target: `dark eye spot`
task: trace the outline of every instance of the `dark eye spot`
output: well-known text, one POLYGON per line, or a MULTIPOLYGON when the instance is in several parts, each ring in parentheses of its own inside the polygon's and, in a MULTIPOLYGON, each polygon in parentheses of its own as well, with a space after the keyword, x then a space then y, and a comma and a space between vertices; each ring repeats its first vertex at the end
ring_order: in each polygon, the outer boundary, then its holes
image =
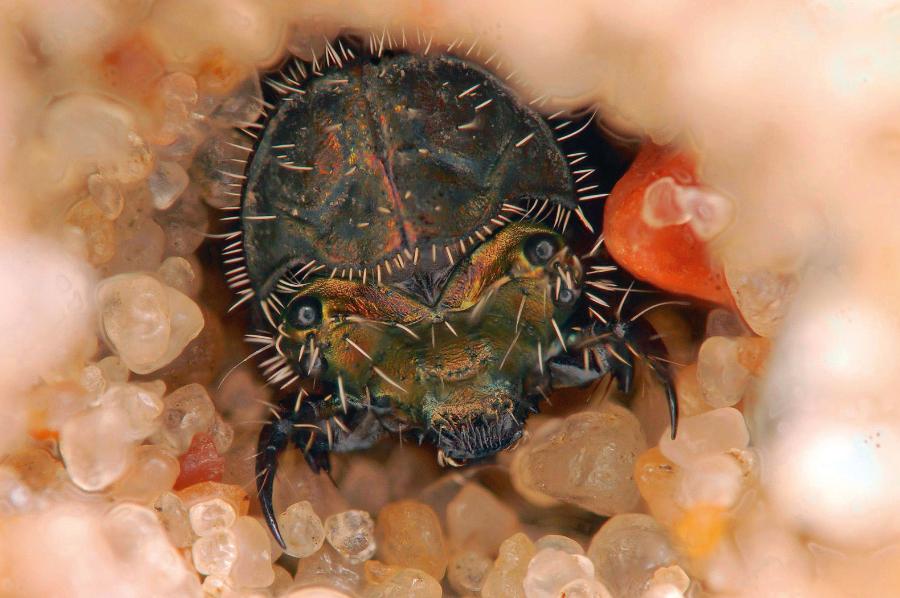
POLYGON ((575 293, 571 290, 567 288, 562 288, 559 292, 557 299, 557 303, 564 305, 569 305, 574 302, 575 298, 575 293))
POLYGON ((320 301, 313 297, 304 297, 291 302, 286 309, 284 317, 286 323, 293 328, 298 329, 310 328, 317 325, 321 322, 322 314, 322 307, 320 301))
POLYGON ((532 265, 541 265, 546 263, 557 252, 557 244, 555 238, 549 235, 542 234, 534 236, 527 241, 525 247, 525 253, 526 257, 532 265))

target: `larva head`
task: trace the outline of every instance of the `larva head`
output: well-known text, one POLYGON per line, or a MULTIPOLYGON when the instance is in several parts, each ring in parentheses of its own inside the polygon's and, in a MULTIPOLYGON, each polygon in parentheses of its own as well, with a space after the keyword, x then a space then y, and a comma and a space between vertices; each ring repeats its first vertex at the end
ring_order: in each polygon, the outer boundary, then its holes
POLYGON ((341 393, 354 406, 368 403, 404 431, 419 431, 440 447, 449 462, 481 458, 507 447, 518 438, 533 401, 526 393, 545 372, 544 362, 561 348, 557 324, 567 321, 580 295, 582 272, 578 259, 571 253, 563 237, 540 223, 518 222, 505 227, 447 270, 443 278, 426 283, 436 300, 427 303, 414 284, 380 285, 337 279, 318 279, 301 288, 281 312, 276 346, 299 376, 316 377, 341 393))
POLYGON ((370 52, 338 43, 311 65, 292 61, 271 82, 276 94, 261 130, 250 130, 253 148, 236 145, 248 155, 242 172, 223 172, 229 187, 241 187, 240 228, 227 252, 242 250, 241 263, 228 272, 229 284, 241 295, 236 303, 259 306, 259 320, 274 333, 247 335, 260 345, 262 373, 278 388, 307 383, 313 397, 285 397, 260 435, 257 471, 263 513, 278 538, 271 498, 278 453, 292 443, 301 449, 314 470, 327 466, 328 451, 368 447, 382 426, 393 432, 416 432, 439 447, 438 457, 451 464, 487 456, 512 444, 521 435, 523 422, 549 380, 548 362, 565 348, 583 279, 580 263, 567 244, 565 233, 582 249, 595 240, 575 237, 578 227, 594 232, 579 202, 599 198, 590 167, 568 168, 587 159, 585 151, 565 152, 560 145, 589 126, 559 114, 544 119, 507 87, 503 79, 464 58, 438 53, 384 52, 373 37, 370 52))
POLYGON ((247 276, 259 297, 269 296, 283 277, 299 271, 302 275, 372 281, 402 281, 423 270, 446 269, 465 256, 471 247, 516 217, 533 197, 543 202, 532 211, 557 223, 577 208, 569 166, 548 125, 535 113, 520 104, 496 77, 476 66, 451 56, 401 54, 357 59, 306 81, 302 93, 288 96, 269 117, 243 174, 241 220, 247 276))

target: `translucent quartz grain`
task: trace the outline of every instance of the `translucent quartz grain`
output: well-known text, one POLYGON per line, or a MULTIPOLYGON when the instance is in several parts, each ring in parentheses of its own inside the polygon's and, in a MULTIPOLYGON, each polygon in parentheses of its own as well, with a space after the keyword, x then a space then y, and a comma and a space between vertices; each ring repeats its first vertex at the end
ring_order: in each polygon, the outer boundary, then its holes
POLYGON ((538 551, 529 562, 523 583, 523 587, 526 598, 557 598, 561 593, 562 588, 571 582, 580 579, 594 580, 594 565, 588 558, 582 555, 575 555, 553 548, 546 548, 538 551))
POLYGON ((109 346, 133 372, 145 374, 153 371, 171 362, 191 340, 199 334, 203 327, 203 317, 197 305, 186 295, 164 285, 151 276, 143 274, 121 274, 101 281, 96 289, 100 316, 101 330, 109 346))
POLYGON ((236 539, 237 556, 230 574, 236 585, 249 588, 263 588, 269 586, 274 580, 274 571, 272 565, 272 555, 269 534, 259 521, 249 516, 242 516, 237 519, 231 528, 236 539))
POLYGON ((625 408, 608 402, 598 411, 586 411, 569 416, 558 430, 547 437, 526 446, 517 467, 520 483, 542 493, 601 515, 610 515, 629 511, 637 505, 639 495, 633 477, 634 461, 646 448, 646 443, 637 418, 625 408))
POLYGON ((684 593, 679 590, 676 586, 666 583, 660 584, 652 583, 645 591, 640 594, 640 598, 684 598, 684 593))
POLYGON ((204 536, 212 533, 218 528, 230 528, 234 523, 237 516, 234 508, 227 502, 219 498, 198 502, 189 508, 189 519, 192 530, 197 536, 204 536))
POLYGON ((88 364, 83 368, 79 377, 79 385, 91 394, 96 396, 102 394, 106 390, 108 383, 103 374, 103 372, 97 364, 88 364))
POLYGON ((558 500, 537 490, 532 486, 527 484, 522 481, 527 476, 523 476, 522 471, 522 464, 525 463, 525 447, 515 452, 512 458, 510 468, 510 480, 514 489, 520 496, 533 505, 543 508, 549 508, 563 504, 558 500))
POLYGON ((195 270, 190 261, 181 256, 172 256, 165 259, 157 270, 157 273, 165 284, 189 296, 195 296, 199 290, 200 276, 195 270))
POLYGON ((657 521, 668 527, 674 525, 683 514, 683 510, 675 501, 675 493, 681 479, 680 468, 662 454, 658 447, 653 447, 641 455, 638 459, 635 466, 635 478, 640 494, 647 504, 649 511, 657 521))
POLYGON ((731 449, 744 449, 749 444, 749 433, 743 415, 738 410, 728 407, 713 410, 696 416, 684 418, 680 421, 677 438, 673 439, 666 433, 661 437, 659 447, 664 456, 684 468, 693 462, 705 457, 721 454, 731 449))
POLYGON ((121 409, 127 416, 128 424, 125 432, 129 438, 136 441, 145 439, 156 431, 160 424, 160 417, 163 411, 163 402, 160 395, 165 389, 149 384, 112 384, 103 395, 99 397, 98 402, 101 406, 116 407, 121 409))
POLYGON ((741 337, 737 339, 738 345, 738 362, 750 372, 755 375, 759 375, 763 373, 771 348, 772 341, 764 337, 751 337, 741 337))
POLYGON ((161 493, 171 490, 179 473, 179 464, 177 459, 166 449, 157 445, 142 445, 135 448, 134 461, 123 477, 116 481, 110 492, 119 500, 126 500, 140 503, 151 504, 161 493))
POLYGON ((177 162, 186 162, 190 160, 208 130, 198 120, 190 120, 175 124, 163 133, 172 141, 166 145, 154 147, 158 160, 177 162))
POLYGON ((217 452, 221 455, 225 454, 230 448, 234 439, 234 428, 224 420, 218 412, 214 416, 214 421, 211 427, 210 432, 217 452))
POLYGON ((723 454, 706 457, 695 462, 689 467, 682 469, 674 499, 680 506, 686 509, 699 505, 714 505, 728 509, 736 504, 744 489, 745 477, 739 462, 731 455, 723 454))
POLYGON ((217 314, 205 307, 201 310, 204 320, 204 327, 198 336, 191 340, 174 360, 153 373, 167 382, 172 389, 193 383, 205 385, 211 389, 216 387, 216 376, 223 374, 219 370, 225 358, 226 342, 224 330, 217 314))
MULTIPOLYGON (((160 0, 155 3, 144 27, 166 59, 176 64, 198 64, 203 65, 196 77, 201 96, 221 97, 234 94, 242 95, 249 93, 240 85, 249 69, 245 65, 274 63, 284 47, 288 22, 287 14, 251 0, 229 0, 226 11, 216 12, 224 4, 213 0, 200 0, 186 4, 177 0, 160 0), (240 57, 241 62, 237 62, 231 57, 240 57)), ((231 113, 226 126, 235 126, 239 112, 231 113)))
POLYGON ((411 568, 396 567, 383 564, 377 561, 368 561, 365 565, 365 571, 367 584, 362 593, 363 598, 440 598, 442 594, 442 589, 438 581, 423 571, 411 568))
POLYGON ((99 367, 108 383, 123 382, 127 382, 130 373, 127 367, 118 356, 113 355, 104 358, 97 362, 97 366, 99 367))
MULTIPOLYGON (((313 506, 317 514, 324 519, 331 515, 348 510, 349 506, 334 484, 325 474, 314 474, 306 462, 301 451, 288 451, 280 457, 279 473, 284 479, 290 479, 292 484, 275 484, 275 505, 289 505, 300 500, 308 500, 313 506)), ((257 452, 255 437, 251 439, 250 454, 257 452)))
POLYGON ((503 542, 499 550, 499 554, 485 580, 481 593, 482 598, 525 598, 523 582, 527 572, 528 565, 536 551, 533 543, 523 533, 517 533, 503 542))
POLYGON ((710 241, 722 233, 733 222, 735 209, 734 202, 728 197, 705 187, 682 187, 677 195, 677 200, 682 210, 690 216, 689 225, 697 237, 704 241, 710 241))
POLYGON ((370 559, 375 554, 376 543, 374 535, 374 523, 370 515, 366 511, 348 510, 331 516, 327 518, 324 525, 326 538, 331 546, 352 563, 359 563, 370 559))
POLYGON ((214 574, 216 575, 207 575, 202 582, 202 587, 204 594, 204 598, 229 598, 236 595, 243 597, 243 595, 237 593, 233 583, 229 577, 224 575, 214 574))
POLYGON ((197 84, 195 78, 186 73, 180 72, 175 72, 162 77, 159 82, 158 86, 164 102, 167 108, 187 109, 196 105, 198 101, 198 97, 197 84))
POLYGON ((378 547, 378 558, 386 564, 406 568, 418 569, 437 579, 443 579, 448 561, 446 544, 439 520, 432 508, 422 503, 411 500, 403 500, 388 504, 379 512, 375 529, 378 547))
POLYGON ((732 310, 720 308, 716 308, 711 310, 707 316, 705 337, 719 336, 738 337, 748 333, 749 331, 738 315, 732 310))
POLYGON ((97 172, 110 179, 123 183, 133 183, 145 179, 151 170, 154 160, 153 155, 146 143, 134 130, 134 119, 131 112, 125 105, 115 101, 109 97, 91 93, 68 93, 51 102, 43 113, 39 128, 46 141, 49 154, 46 166, 50 171, 44 173, 48 180, 60 179, 65 171, 81 173, 85 176, 97 172))
POLYGON ((454 590, 460 594, 475 593, 481 590, 486 576, 492 565, 492 560, 484 555, 472 550, 464 550, 455 553, 450 557, 446 573, 447 581, 454 590))
POLYGON ((165 286, 154 278, 143 274, 127 274, 112 277, 103 281, 98 285, 97 294, 103 331, 111 347, 133 372, 144 373, 163 356, 166 351, 171 333, 170 311, 165 286))
MULTIPOLYGON (((449 535, 449 528, 447 528, 448 506, 459 494, 461 490, 467 483, 467 479, 456 470, 448 472, 423 488, 417 494, 419 501, 429 505, 437 513, 449 535)), ((448 539, 452 542, 448 534, 448 539)))
POLYGON ((176 203, 164 211, 158 211, 153 214, 153 221, 161 227, 165 235, 165 250, 168 255, 190 258, 194 252, 203 242, 209 226, 209 216, 208 211, 195 189, 190 186, 180 197, 176 203))
MULTIPOLYGON (((57 383, 38 385, 22 395, 21 399, 27 403, 32 414, 29 424, 32 433, 37 436, 48 435, 51 430, 59 430, 69 418, 83 412, 96 402, 96 395, 87 392, 78 384, 70 380, 57 383)), ((10 445, 6 450, 14 448, 10 445)))
POLYGON ((299 588, 293 589, 283 594, 279 594, 277 598, 353 598, 349 594, 333 589, 325 587, 312 587, 308 588, 299 588))
POLYGON ((586 579, 582 578, 570 582, 561 588, 559 596, 566 598, 613 598, 613 596, 601 581, 594 579, 586 579))
POLYGON ((217 575, 228 576, 237 558, 237 539, 234 531, 228 528, 218 528, 207 535, 197 538, 192 547, 191 552, 194 565, 199 573, 206 575, 217 575))
POLYGON ((323 586, 354 594, 362 583, 364 575, 362 563, 352 563, 335 550, 327 543, 320 550, 310 557, 299 559, 294 579, 295 583, 301 586, 323 586))
POLYGON ((303 558, 312 555, 322 547, 325 536, 324 527, 321 520, 315 512, 311 504, 307 501, 301 501, 291 505, 277 517, 279 528, 286 545, 285 552, 294 557, 303 558))
POLYGON ((249 509, 249 498, 246 492, 241 486, 233 484, 227 484, 211 481, 207 481, 191 485, 177 493, 187 509, 198 503, 217 498, 224 500, 230 504, 238 515, 246 515, 249 509))
POLYGON ((775 335, 797 288, 797 278, 789 273, 781 273, 770 269, 748 270, 735 267, 726 262, 725 267, 726 280, 741 314, 753 331, 762 336, 771 337, 775 335))
POLYGON ((164 408, 161 433, 165 441, 179 453, 185 452, 190 446, 191 441, 196 433, 208 431, 215 421, 215 408, 205 388, 198 384, 190 384, 176 390, 163 398, 164 408))
POLYGON ((684 515, 677 523, 672 532, 681 552, 690 560, 696 559, 700 560, 708 558, 721 546, 726 538, 731 526, 731 516, 725 508, 711 504, 699 504, 686 510, 684 515))
POLYGON ((731 407, 740 401, 751 379, 751 374, 741 363, 739 357, 740 344, 738 339, 720 336, 714 336, 706 339, 702 344, 699 351, 697 362, 697 376, 700 387, 706 402, 714 407, 731 407))
POLYGON ((109 550, 118 560, 117 567, 133 579, 136 587, 140 587, 147 595, 200 597, 200 585, 195 573, 189 570, 186 562, 171 543, 153 510, 129 503, 120 503, 108 511, 103 520, 103 534, 109 546, 109 550))
POLYGON ((683 593, 688 591, 691 581, 689 577, 681 567, 676 565, 660 568, 655 571, 651 580, 651 585, 660 584, 666 584, 672 586, 678 591, 683 593))
POLYGON ((253 74, 242 81, 214 110, 211 114, 211 118, 218 120, 228 126, 232 126, 236 122, 250 123, 255 121, 261 113, 263 107, 261 87, 259 77, 253 74))
POLYGON ((535 541, 535 547, 538 551, 549 548, 560 550, 572 555, 584 555, 584 549, 578 542, 571 538, 561 535, 549 534, 542 537, 535 541))
MULTIPOLYGON (((698 363, 691 363, 677 370, 675 374, 675 384, 679 407, 679 418, 691 417, 714 409, 706 400, 697 375, 698 363)), ((665 434, 669 433, 667 428, 665 434)))
POLYGON ((171 325, 171 332, 167 349, 163 356, 152 366, 154 370, 171 363, 182 351, 188 344, 200 334, 204 327, 204 319, 203 314, 196 303, 188 296, 170 287, 166 287, 167 292, 171 325))
POLYGON ((143 180, 149 175, 154 159, 153 155, 145 140, 131 130, 127 135, 121 156, 113 162, 105 166, 101 165, 100 172, 109 179, 125 184, 143 180))
POLYGON ((188 512, 180 498, 172 492, 164 492, 156 498, 153 507, 171 542, 177 548, 183 548, 188 547, 192 544, 193 538, 188 512))
POLYGON ((641 208, 641 218, 647 225, 656 228, 685 224, 691 219, 691 215, 683 210, 677 199, 678 192, 680 187, 672 177, 661 177, 645 188, 641 208))
POLYGON ((663 528, 651 516, 642 514, 622 514, 609 519, 593 537, 587 551, 588 558, 594 563, 597 576, 604 581, 610 591, 614 596, 622 598, 638 598, 650 579, 658 568, 674 564, 676 555, 663 528))
POLYGON ((158 380, 150 380, 134 381, 133 384, 138 387, 156 395, 161 397, 166 391, 167 387, 165 381, 156 379, 158 380))
POLYGON ((527 476, 523 475, 523 465, 526 461, 527 447, 531 444, 539 444, 549 437, 563 426, 564 418, 554 418, 538 415, 528 419, 528 428, 529 438, 519 450, 513 451, 510 463, 510 482, 517 493, 530 503, 539 507, 548 508, 561 505, 561 501, 537 490, 531 485, 523 481, 527 476))
POLYGON ((469 549, 488 555, 494 555, 504 541, 519 530, 520 526, 516 512, 483 487, 475 482, 468 482, 464 486, 448 505, 446 511, 447 528, 450 544, 457 549, 469 549))
POLYGON ((88 261, 95 266, 105 264, 113 258, 116 250, 116 231, 114 225, 92 199, 83 199, 70 208, 66 215, 66 223, 76 227, 82 231, 88 261))
POLYGON ((164 107, 164 115, 163 122, 153 139, 154 143, 164 146, 176 145, 185 134, 185 130, 192 127, 192 113, 198 101, 198 97, 196 80, 187 73, 175 72, 161 78, 157 85, 157 92, 161 99, 164 107))
POLYGON ((134 443, 128 432, 129 417, 119 405, 106 405, 89 409, 75 415, 66 421, 59 432, 60 453, 72 482, 82 490, 95 491, 104 489, 123 475, 134 460, 134 443))
MULTIPOLYGON (((272 563, 277 563, 282 556, 286 554, 285 550, 280 546, 271 533, 268 533, 269 545, 272 563)), ((263 518, 259 517, 258 518, 259 523, 267 530, 269 530, 263 518)))
POLYGON ((272 596, 282 596, 290 591, 293 585, 293 575, 283 567, 279 565, 273 565, 274 577, 274 581, 268 589, 272 596))
POLYGON ((60 248, 72 256, 84 262, 89 262, 89 255, 88 242, 84 231, 78 227, 70 224, 66 224, 61 227, 58 240, 60 248))
POLYGON ((166 236, 164 231, 151 217, 152 206, 148 206, 151 198, 139 196, 138 192, 133 192, 126 203, 121 216, 115 220, 117 242, 116 255, 103 268, 104 272, 110 274, 126 274, 135 275, 139 272, 150 272, 158 268, 164 257, 166 245, 166 236))
POLYGON ((99 174, 91 174, 87 180, 89 193, 91 198, 106 219, 114 221, 121 215, 124 208, 124 197, 121 189, 118 184, 106 178, 99 174))
POLYGON ((642 204, 641 218, 648 225, 657 228, 688 223, 698 238, 702 240, 710 240, 722 232, 732 222, 734 215, 734 205, 730 199, 707 188, 680 185, 671 177, 661 177, 646 187, 642 204))

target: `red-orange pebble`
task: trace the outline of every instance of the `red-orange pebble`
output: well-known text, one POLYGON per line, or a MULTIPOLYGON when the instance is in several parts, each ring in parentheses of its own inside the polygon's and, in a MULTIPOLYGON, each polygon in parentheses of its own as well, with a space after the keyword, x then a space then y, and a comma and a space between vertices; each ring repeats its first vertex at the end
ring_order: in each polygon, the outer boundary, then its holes
POLYGON ((643 221, 641 215, 645 190, 652 183, 664 177, 672 177, 677 184, 686 186, 699 185, 694 165, 689 157, 672 149, 647 143, 641 149, 631 167, 613 189, 605 204, 604 229, 605 244, 613 258, 634 276, 667 291, 687 295, 730 306, 732 299, 721 268, 711 263, 706 244, 695 235, 689 224, 674 225, 655 229, 643 221))
POLYGON ((189 449, 179 459, 181 467, 180 473, 173 488, 179 490, 198 483, 208 481, 220 481, 224 473, 225 459, 218 454, 212 436, 206 433, 198 433, 193 436, 189 449))

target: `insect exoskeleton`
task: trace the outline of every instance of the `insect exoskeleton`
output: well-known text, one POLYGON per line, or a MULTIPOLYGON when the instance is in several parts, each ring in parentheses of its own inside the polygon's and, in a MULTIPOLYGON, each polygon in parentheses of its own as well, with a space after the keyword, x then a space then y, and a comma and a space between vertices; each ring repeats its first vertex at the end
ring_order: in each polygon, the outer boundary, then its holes
POLYGON ((484 458, 513 445, 522 435, 524 421, 551 389, 586 385, 611 374, 626 392, 631 386, 636 359, 642 359, 666 387, 674 431, 677 407, 665 360, 646 359, 650 336, 640 318, 623 314, 629 292, 606 278, 616 265, 600 259, 601 241, 581 205, 604 196, 591 181, 585 152, 567 152, 563 144, 591 123, 570 119, 548 120, 529 108, 487 67, 427 45, 422 52, 394 51, 371 41, 368 50, 337 39, 313 64, 292 60, 270 79, 274 92, 269 112, 251 134, 244 170, 230 173, 240 184, 239 226, 227 251, 242 257, 228 274, 240 305, 251 306, 262 331, 248 335, 265 377, 284 394, 261 433, 257 458, 258 487, 264 515, 280 543, 271 500, 278 454, 295 445, 314 469, 327 469, 329 452, 365 449, 385 433, 406 434, 435 445, 440 463, 453 466, 484 458))

